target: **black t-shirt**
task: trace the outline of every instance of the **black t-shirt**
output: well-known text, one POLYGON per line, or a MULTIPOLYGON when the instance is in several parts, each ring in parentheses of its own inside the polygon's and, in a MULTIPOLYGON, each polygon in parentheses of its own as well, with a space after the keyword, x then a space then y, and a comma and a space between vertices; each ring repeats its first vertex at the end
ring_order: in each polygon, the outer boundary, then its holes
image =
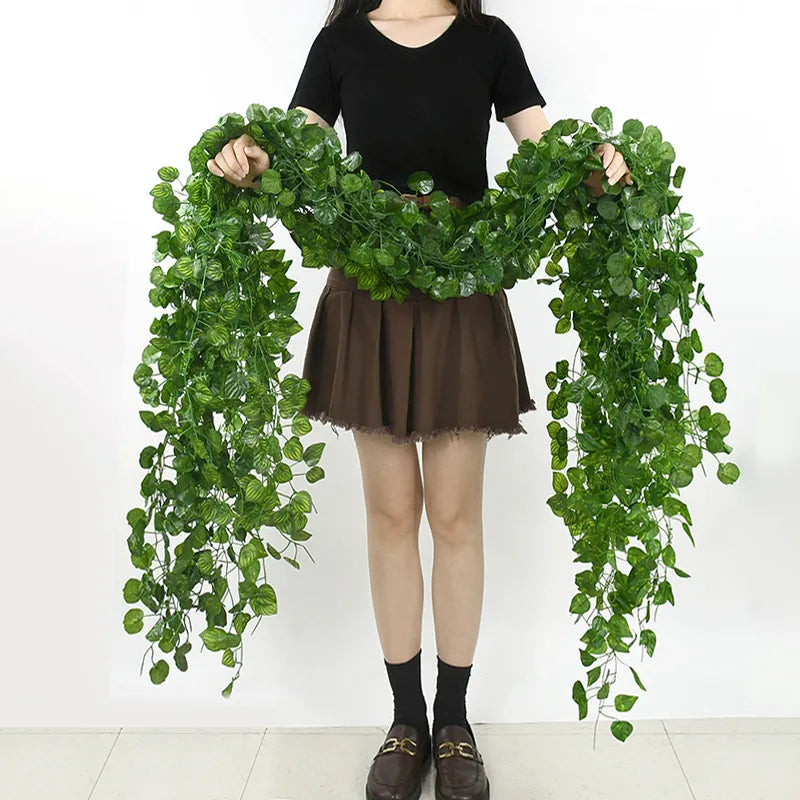
POLYGON ((372 178, 387 181, 398 191, 412 193, 407 181, 412 172, 424 170, 434 178, 434 188, 469 202, 480 199, 488 185, 486 152, 492 104, 498 121, 525 108, 545 103, 529 68, 519 39, 500 17, 480 13, 480 23, 459 14, 441 36, 418 48, 401 45, 380 32, 363 11, 324 26, 314 39, 288 108, 301 106, 311 109, 333 126, 341 110, 346 134, 345 152, 360 151, 362 158, 361 166, 372 178))

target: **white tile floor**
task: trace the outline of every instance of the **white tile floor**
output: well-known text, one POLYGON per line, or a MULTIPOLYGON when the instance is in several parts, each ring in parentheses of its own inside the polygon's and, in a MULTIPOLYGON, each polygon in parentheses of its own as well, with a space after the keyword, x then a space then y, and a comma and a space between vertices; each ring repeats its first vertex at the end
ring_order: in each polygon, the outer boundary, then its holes
MULTIPOLYGON (((272 729, 0 729, 0 800, 363 800, 368 765, 386 734, 385 727, 272 729)), ((800 719, 747 719, 634 721, 634 734, 624 743, 619 743, 601 723, 594 738, 594 721, 528 724, 473 724, 492 787, 492 800, 800 800, 800 719)), ((422 800, 433 800, 433 772, 424 782, 422 800)))

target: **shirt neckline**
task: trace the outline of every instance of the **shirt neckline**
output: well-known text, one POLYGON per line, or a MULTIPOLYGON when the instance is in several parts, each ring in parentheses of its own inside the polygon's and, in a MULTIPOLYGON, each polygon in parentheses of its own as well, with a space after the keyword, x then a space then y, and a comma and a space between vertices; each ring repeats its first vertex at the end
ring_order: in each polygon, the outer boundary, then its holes
POLYGON ((401 50, 413 52, 427 50, 447 37, 456 26, 462 14, 455 15, 453 19, 446 29, 438 36, 429 42, 419 46, 406 46, 390 38, 376 27, 367 15, 366 11, 361 10, 357 12, 367 26, 378 36, 390 44, 401 50))

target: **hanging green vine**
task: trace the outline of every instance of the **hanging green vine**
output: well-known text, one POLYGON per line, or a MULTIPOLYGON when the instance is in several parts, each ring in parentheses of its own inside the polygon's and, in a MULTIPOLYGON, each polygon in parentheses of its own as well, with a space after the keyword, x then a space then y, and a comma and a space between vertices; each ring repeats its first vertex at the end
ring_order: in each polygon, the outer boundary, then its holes
MULTIPOLYGON (((403 300, 413 285, 437 299, 508 289, 545 267, 540 283, 557 284, 561 294, 549 303, 559 335, 574 330, 579 340, 573 363, 560 359, 546 375, 553 492, 547 503, 570 531, 577 562, 583 562, 569 610, 587 623, 580 656, 587 680, 574 682, 572 694, 582 720, 595 697, 603 708, 624 656, 636 643, 652 657, 657 637, 650 624, 661 604, 674 603, 671 575, 690 577, 676 565, 675 519, 694 545, 689 510, 678 496, 707 451, 718 460, 716 475, 723 484, 737 481, 739 468, 716 455, 731 452, 728 418, 708 405, 689 408, 689 382, 707 381, 713 403, 724 402, 723 362, 711 351, 700 362, 701 338, 690 322, 697 304, 712 312, 695 275, 701 251, 689 238, 694 218, 677 210, 684 168, 672 169, 676 153, 655 126, 628 119, 614 136, 609 108, 594 109, 591 124, 568 118, 554 123, 537 142, 524 140, 482 199, 458 210, 425 172, 413 173, 408 186, 432 197, 430 214, 360 170, 360 153, 344 155, 335 130, 307 124, 304 112, 250 105, 246 116, 227 114, 189 151, 192 173, 180 189, 176 167, 161 167, 152 205, 169 227, 157 233, 149 301, 166 312, 155 319, 134 378, 147 409, 140 418, 161 439, 140 453, 142 506, 128 511, 130 561, 141 573, 124 584, 125 629, 134 635, 146 627, 151 681, 161 684, 169 674, 168 653, 179 670, 187 670, 193 608, 204 612, 206 626, 199 638, 235 672, 221 694, 228 697, 241 670, 244 631, 278 609, 266 567, 282 560, 298 570, 313 502, 307 486, 324 478, 323 443, 305 443, 312 424, 302 412, 310 383, 297 375, 278 372, 293 357, 288 342, 303 327, 292 317, 299 294, 265 219, 279 219, 298 246, 306 268, 339 267, 377 300, 403 300), (206 163, 230 140, 247 132, 272 156, 258 189, 238 189, 207 170, 206 163), (606 141, 622 152, 635 183, 626 186, 603 184, 604 194, 595 198, 583 183, 589 171, 604 168, 594 150, 606 141)), ((610 724, 613 735, 624 742, 634 726, 619 718, 610 724)), ((638 696, 615 694, 614 710, 628 712, 638 696)), ((628 666, 638 687, 646 690, 635 669, 628 666)))

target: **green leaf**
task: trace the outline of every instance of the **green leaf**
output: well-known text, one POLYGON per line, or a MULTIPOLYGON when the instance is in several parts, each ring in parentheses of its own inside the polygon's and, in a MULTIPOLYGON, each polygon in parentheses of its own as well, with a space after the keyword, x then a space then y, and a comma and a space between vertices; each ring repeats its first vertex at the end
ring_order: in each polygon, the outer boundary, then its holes
POLYGON ((709 384, 710 392, 713 400, 717 402, 723 402, 727 395, 727 388, 724 382, 719 378, 714 378, 709 384))
POLYGON ((633 284, 630 278, 626 275, 622 276, 612 276, 609 280, 609 285, 614 293, 622 297, 626 297, 630 295, 633 290, 633 284))
POLYGON ((299 461, 303 459, 304 451, 303 446, 298 437, 294 436, 287 440, 283 448, 283 452, 286 458, 291 461, 299 461))
POLYGON ((139 608, 135 608, 127 611, 124 617, 123 622, 126 632, 132 634, 140 632, 143 628, 143 611, 139 608))
POLYGON ((624 615, 615 612, 610 618, 608 623, 609 631, 613 632, 618 638, 625 638, 634 636, 624 615))
POLYGON ((629 666, 630 671, 633 675, 635 681, 640 688, 644 691, 647 691, 641 680, 638 674, 634 668, 629 666))
POLYGON ((584 614, 590 609, 591 605, 587 596, 582 593, 577 593, 572 599, 569 609, 570 613, 579 614, 584 614))
POLYGON ((277 483, 286 483, 292 480, 293 476, 293 473, 289 465, 284 462, 278 462, 275 466, 273 477, 277 483))
POLYGON ((651 629, 642 629, 640 633, 640 642, 650 656, 652 657, 656 644, 656 635, 651 629))
POLYGON ((302 513, 309 514, 312 510, 312 499, 310 494, 304 490, 300 490, 294 494, 291 500, 292 505, 299 511, 302 513))
POLYGON ((335 204, 329 201, 323 201, 314 207, 314 215, 317 221, 324 225, 332 225, 338 217, 338 211, 335 204))
POLYGON ((303 453, 302 459, 308 466, 314 466, 319 463, 320 459, 325 447, 325 443, 317 443, 308 446, 303 453))
POLYGON ((357 170, 360 166, 362 162, 362 157, 359 151, 354 150, 347 154, 342 160, 342 165, 345 170, 349 172, 357 170))
POLYGON ((432 177, 428 172, 422 171, 416 171, 410 175, 407 181, 408 187, 414 192, 421 194, 428 194, 433 191, 434 181, 432 177))
POLYGON ((215 627, 210 627, 200 632, 200 636, 207 648, 212 651, 219 651, 228 647, 237 646, 241 643, 239 634, 232 634, 222 629, 215 627))
POLYGON ((592 121, 600 128, 606 131, 611 131, 613 124, 613 117, 609 108, 605 106, 599 106, 593 110, 591 117, 592 121))
POLYGON ((669 475, 670 482, 677 488, 682 488, 689 485, 693 479, 693 474, 690 469, 680 468, 676 468, 671 471, 669 475))
POLYGON ((362 181, 359 176, 351 173, 348 173, 341 176, 340 183, 343 193, 347 194, 362 190, 362 181))
POLYGON ((738 466, 732 462, 722 462, 718 464, 717 473, 717 478, 724 484, 732 484, 737 480, 740 474, 738 466))
POLYGON ((723 363, 717 354, 711 352, 705 355, 704 363, 705 369, 708 375, 713 376, 718 376, 722 374, 723 370, 723 363))
POLYGON ((176 180, 179 176, 179 172, 177 168, 169 166, 164 166, 166 167, 161 167, 158 171, 158 177, 163 181, 171 182, 176 180))
POLYGON ((281 175, 274 169, 271 168, 264 171, 261 175, 260 185, 262 193, 273 194, 277 194, 282 191, 282 184, 281 175))
POLYGON ((139 601, 141 597, 141 591, 142 587, 140 579, 130 578, 126 582, 123 588, 123 594, 124 600, 128 603, 135 603, 139 601))
POLYGON ((307 417, 301 413, 298 413, 293 420, 291 428, 293 434, 298 437, 306 435, 311 432, 312 428, 311 423, 307 417))
POLYGON ((610 724, 610 729, 614 737, 620 741, 623 742, 629 737, 633 730, 633 726, 629 721, 615 720, 610 724))
POLYGON ((237 399, 242 397, 248 390, 249 386, 249 382, 245 374, 237 370, 235 370, 226 377, 224 384, 224 396, 228 399, 237 399))
POLYGON ((325 474, 323 469, 319 466, 315 466, 306 471, 306 478, 309 483, 314 483, 324 478, 325 474))
POLYGON ((383 248, 378 248, 375 252, 375 257, 377 262, 383 266, 392 266, 395 262, 395 258, 392 253, 387 250, 383 248))
POLYGON ((250 606, 255 614, 260 616, 277 614, 277 602, 275 592, 272 586, 268 584, 262 584, 249 599, 250 606))
POLYGON ((651 408, 659 408, 667 403, 667 396, 665 387, 661 385, 652 385, 652 384, 647 387, 648 399, 648 403, 651 408))
POLYGON ((553 472, 553 479, 552 483, 554 492, 566 492, 569 486, 569 482, 566 476, 561 472, 553 472))
POLYGON ((626 274, 628 270, 627 260, 623 252, 615 252, 606 260, 606 268, 610 276, 620 277, 626 274))
POLYGON ((597 210, 600 216, 607 220, 613 220, 618 216, 619 210, 617 203, 612 198, 605 194, 597 200, 597 210))
POLYGON ((629 119, 624 122, 622 130, 623 134, 628 136, 635 140, 641 139, 644 129, 644 125, 637 119, 629 119))
POLYGON ((579 712, 579 719, 582 719, 586 717, 588 712, 588 705, 586 695, 586 691, 581 681, 574 681, 572 692, 572 698, 578 706, 579 712))
POLYGON ((616 694, 614 700, 615 710, 622 712, 626 712, 630 710, 638 699, 638 696, 623 694, 616 694))
POLYGON ((160 659, 150 668, 149 673, 150 678, 153 684, 160 684, 164 682, 169 672, 169 665, 164 659, 160 659))

